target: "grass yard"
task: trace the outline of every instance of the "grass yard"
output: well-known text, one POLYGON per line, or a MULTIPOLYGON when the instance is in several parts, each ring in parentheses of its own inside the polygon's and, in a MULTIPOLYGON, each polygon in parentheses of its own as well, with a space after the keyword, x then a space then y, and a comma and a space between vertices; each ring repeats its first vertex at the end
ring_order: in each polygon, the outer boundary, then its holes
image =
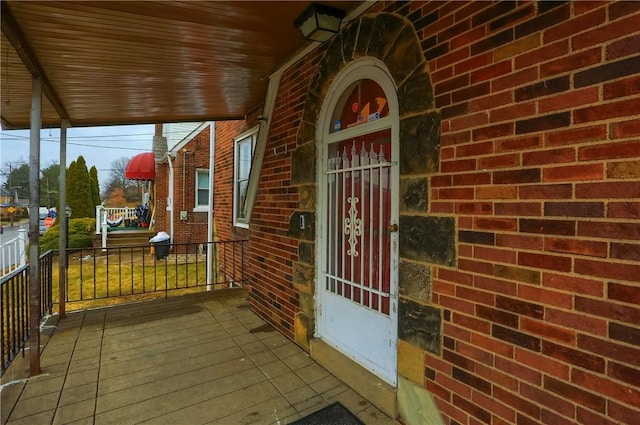
MULTIPOLYGON (((71 254, 69 259, 67 297, 67 310, 74 310, 98 307, 126 302, 142 301, 166 296, 167 291, 174 293, 196 292, 206 290, 206 254, 169 254, 165 259, 157 260, 148 253, 129 251, 125 253, 91 257, 71 254)), ((57 308, 59 292, 59 268, 54 266, 53 275, 53 298, 57 308)))

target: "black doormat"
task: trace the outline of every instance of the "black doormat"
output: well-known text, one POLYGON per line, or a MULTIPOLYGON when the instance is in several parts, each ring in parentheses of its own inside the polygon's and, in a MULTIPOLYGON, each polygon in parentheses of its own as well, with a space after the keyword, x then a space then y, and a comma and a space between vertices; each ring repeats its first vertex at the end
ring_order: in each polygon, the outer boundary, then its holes
POLYGON ((303 418, 291 423, 291 425, 364 425, 364 423, 358 419, 355 415, 348 410, 339 402, 336 402, 303 418))

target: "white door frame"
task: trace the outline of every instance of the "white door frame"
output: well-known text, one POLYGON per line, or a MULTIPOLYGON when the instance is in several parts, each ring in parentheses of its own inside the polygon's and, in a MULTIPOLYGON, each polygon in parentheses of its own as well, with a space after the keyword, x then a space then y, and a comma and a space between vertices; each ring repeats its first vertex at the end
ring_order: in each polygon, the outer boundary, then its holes
MULTIPOLYGON (((389 128, 391 132, 392 161, 396 164, 391 169, 391 221, 397 224, 399 217, 399 168, 397 164, 399 156, 399 110, 397 90, 392 77, 385 64, 376 58, 367 57, 355 60, 347 65, 336 76, 322 105, 316 127, 317 189, 317 211, 316 232, 318 243, 316 253, 316 262, 317 266, 315 300, 316 323, 315 336, 322 339, 335 348, 340 348, 328 338, 323 319, 324 289, 324 275, 326 264, 327 243, 323 226, 327 222, 326 175, 327 148, 329 144, 362 134, 370 133, 389 128), (332 114, 345 90, 352 84, 360 79, 369 79, 375 81, 384 91, 389 107, 389 116, 380 119, 336 132, 330 133, 332 114)), ((339 350, 393 386, 397 386, 397 343, 398 311, 398 233, 394 231, 391 235, 390 260, 390 309, 389 313, 390 327, 390 346, 385 348, 392 357, 380 368, 364 356, 339 350)))

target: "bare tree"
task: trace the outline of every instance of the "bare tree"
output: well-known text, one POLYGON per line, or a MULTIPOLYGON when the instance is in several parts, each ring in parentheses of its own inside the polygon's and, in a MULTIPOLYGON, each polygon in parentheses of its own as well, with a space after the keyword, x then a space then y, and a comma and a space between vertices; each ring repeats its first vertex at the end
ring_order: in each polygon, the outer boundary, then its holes
POLYGON ((122 157, 111 162, 111 168, 109 176, 103 192, 103 199, 111 197, 111 193, 116 189, 120 189, 123 191, 125 198, 128 203, 137 202, 141 202, 141 188, 142 182, 126 179, 126 169, 131 158, 122 157))

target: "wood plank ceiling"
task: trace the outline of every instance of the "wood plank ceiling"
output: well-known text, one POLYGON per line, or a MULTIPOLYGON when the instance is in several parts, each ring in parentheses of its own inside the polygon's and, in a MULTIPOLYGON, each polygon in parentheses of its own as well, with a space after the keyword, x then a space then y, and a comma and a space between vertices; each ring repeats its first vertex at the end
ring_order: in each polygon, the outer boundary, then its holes
MULTIPOLYGON (((2 0, 2 30, 0 59, 1 115, 3 128, 29 128, 31 103, 31 72, 40 73, 43 78, 43 127, 59 127, 61 119, 67 118, 73 126, 82 126, 237 119, 261 105, 265 97, 269 75, 307 44, 292 22, 311 2, 289 1, 42 1, 2 0), (22 63, 24 57, 31 57, 31 62, 22 63)), ((361 2, 338 1, 325 3, 349 12, 361 2)))

